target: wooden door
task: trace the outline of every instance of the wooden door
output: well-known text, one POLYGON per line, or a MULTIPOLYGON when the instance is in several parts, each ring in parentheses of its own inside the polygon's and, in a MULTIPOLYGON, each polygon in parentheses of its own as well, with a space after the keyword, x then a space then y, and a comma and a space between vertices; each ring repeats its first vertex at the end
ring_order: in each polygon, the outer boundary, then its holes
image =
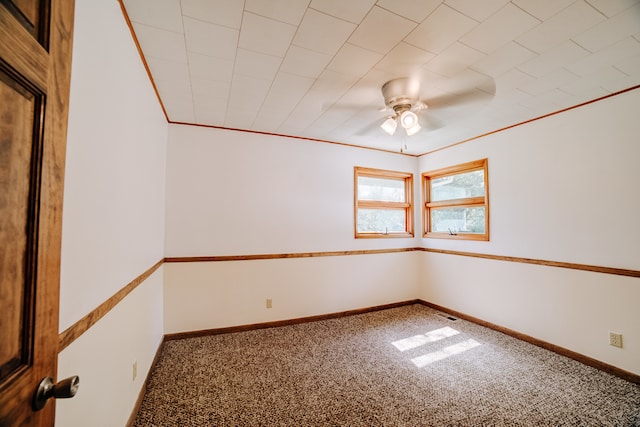
POLYGON ((55 377, 58 351, 58 314, 62 200, 74 6, 73 0, 0 0, 0 426, 53 426, 55 404, 49 401, 41 411, 34 411, 33 400, 37 386, 44 377, 55 377))

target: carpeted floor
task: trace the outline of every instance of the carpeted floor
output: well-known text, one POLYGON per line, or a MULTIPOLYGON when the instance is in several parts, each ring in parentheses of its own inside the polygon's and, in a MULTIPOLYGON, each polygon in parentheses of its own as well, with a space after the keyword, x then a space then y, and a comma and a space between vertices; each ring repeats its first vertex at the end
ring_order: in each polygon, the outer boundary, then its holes
POLYGON ((134 426, 180 427, 195 426, 458 426, 640 426, 640 387, 567 358, 461 319, 451 320, 431 308, 416 304, 392 309, 342 318, 267 329, 166 342, 150 378, 146 394, 136 418, 134 426))

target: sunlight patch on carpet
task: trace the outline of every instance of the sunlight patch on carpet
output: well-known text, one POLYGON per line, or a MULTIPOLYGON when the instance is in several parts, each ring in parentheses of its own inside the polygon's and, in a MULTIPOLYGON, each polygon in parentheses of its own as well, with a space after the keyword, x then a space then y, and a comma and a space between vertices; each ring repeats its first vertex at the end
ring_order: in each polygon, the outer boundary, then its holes
POLYGON ((413 336, 392 342, 393 345, 400 351, 404 351, 416 348, 423 345, 437 341, 459 334, 460 332, 450 327, 443 327, 445 328, 436 329, 425 334, 413 336))
POLYGON ((449 346, 437 351, 433 352, 411 359, 414 364, 420 368, 432 363, 464 352, 481 345, 480 343, 472 339, 471 339, 449 346))

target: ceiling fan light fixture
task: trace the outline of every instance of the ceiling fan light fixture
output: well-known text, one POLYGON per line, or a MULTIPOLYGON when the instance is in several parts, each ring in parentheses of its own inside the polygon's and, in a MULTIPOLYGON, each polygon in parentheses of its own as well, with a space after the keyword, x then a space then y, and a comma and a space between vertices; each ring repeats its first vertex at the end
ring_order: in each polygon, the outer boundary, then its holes
POLYGON ((405 129, 409 129, 413 127, 417 124, 418 124, 418 118, 417 116, 414 112, 410 111, 405 111, 401 113, 400 120, 401 124, 405 129))
POLYGON ((387 118, 381 125, 381 128, 390 135, 393 135, 395 131, 397 126, 397 122, 394 118, 390 117, 391 118, 387 118))
POLYGON ((415 134, 422 129, 421 125, 420 124, 416 122, 417 123, 413 126, 406 128, 405 129, 407 135, 410 136, 411 136, 415 134))
POLYGON ((402 126, 405 130, 407 135, 411 136, 420 131, 422 127, 419 123, 417 115, 413 112, 408 110, 401 113, 400 122, 402 126))

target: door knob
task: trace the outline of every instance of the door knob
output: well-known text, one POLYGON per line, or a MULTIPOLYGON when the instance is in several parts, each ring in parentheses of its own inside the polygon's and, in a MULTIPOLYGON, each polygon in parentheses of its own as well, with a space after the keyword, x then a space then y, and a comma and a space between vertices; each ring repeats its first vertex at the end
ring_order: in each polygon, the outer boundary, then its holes
POLYGON ((70 398, 75 396, 79 387, 79 376, 72 376, 54 384, 52 377, 45 377, 40 383, 34 396, 33 407, 35 411, 42 409, 45 405, 48 399, 52 397, 57 398, 70 398))

